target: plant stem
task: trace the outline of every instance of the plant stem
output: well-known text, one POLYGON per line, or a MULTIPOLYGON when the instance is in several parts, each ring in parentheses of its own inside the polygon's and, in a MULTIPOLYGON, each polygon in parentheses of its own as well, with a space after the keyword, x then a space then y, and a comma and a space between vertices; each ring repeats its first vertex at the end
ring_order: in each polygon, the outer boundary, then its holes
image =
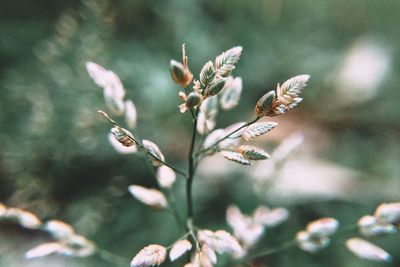
POLYGON ((114 254, 104 249, 99 249, 98 247, 97 252, 97 254, 104 260, 112 264, 114 265, 112 266, 128 266, 129 262, 128 260, 120 256, 114 254))
POLYGON ((244 128, 256 122, 263 117, 259 116, 252 120, 253 121, 248 122, 235 130, 231 132, 219 140, 211 146, 200 151, 196 153, 196 156, 198 156, 216 148, 218 145, 220 143, 228 138, 235 133, 244 128))
POLYGON ((197 117, 198 109, 194 112, 196 116, 194 116, 193 123, 193 129, 189 152, 188 157, 188 173, 186 185, 187 208, 187 224, 186 226, 188 231, 192 231, 193 213, 192 192, 192 187, 193 179, 195 171, 194 164, 195 157, 194 152, 194 148, 196 139, 197 127, 197 117))
POLYGON ((295 240, 291 240, 275 248, 273 248, 257 252, 255 254, 247 256, 242 260, 246 261, 257 258, 262 256, 266 256, 283 251, 292 247, 296 245, 296 241, 295 240))
MULTIPOLYGON (((187 177, 187 174, 184 172, 175 167, 168 163, 162 160, 153 154, 138 140, 132 136, 127 136, 127 138, 131 139, 135 144, 146 152, 149 156, 172 169, 173 170, 178 173, 185 177, 187 177)), ((108 120, 110 123, 117 127, 122 128, 118 123, 109 117, 109 116, 106 112, 99 110, 98 113, 108 120)))

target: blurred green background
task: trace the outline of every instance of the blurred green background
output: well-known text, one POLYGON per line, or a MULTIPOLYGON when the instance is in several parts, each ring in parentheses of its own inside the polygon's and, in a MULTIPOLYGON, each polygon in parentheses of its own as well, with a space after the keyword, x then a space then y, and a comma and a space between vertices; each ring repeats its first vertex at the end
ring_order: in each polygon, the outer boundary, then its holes
MULTIPOLYGON (((178 87, 171 81, 168 66, 170 58, 180 59, 180 45, 186 43, 190 68, 196 76, 204 63, 233 46, 242 45, 244 50, 234 74, 243 78, 244 88, 239 107, 232 111, 219 113, 218 127, 225 127, 235 122, 251 120, 257 99, 278 83, 298 74, 309 73, 311 80, 303 95, 305 100, 298 108, 276 119, 281 125, 257 144, 270 151, 293 132, 303 132, 304 142, 269 188, 254 197, 252 167, 239 168, 219 158, 211 165, 202 165, 194 185, 196 222, 204 228, 226 229, 225 212, 227 205, 235 203, 248 214, 260 204, 286 207, 292 212, 289 221, 267 232, 258 247, 271 247, 290 239, 310 220, 325 216, 333 216, 346 225, 353 224, 361 215, 370 214, 379 203, 400 200, 400 194, 400 89, 400 37, 398 33, 400 1, 346 0, 315 1, 263 0, 244 1, 198 0, 141 1, 137 0, 33 1, 19 0, 0 2, 0 201, 9 206, 24 208, 37 214, 43 219, 57 218, 72 224, 77 231, 114 253, 130 259, 144 246, 151 243, 170 244, 180 235, 174 221, 167 212, 153 212, 128 195, 127 186, 133 183, 148 186, 156 186, 142 157, 118 155, 107 141, 109 125, 97 115, 96 110, 105 108, 102 92, 90 79, 84 67, 85 61, 94 61, 117 73, 138 110, 138 132, 158 144, 170 162, 184 168, 191 132, 191 116, 178 114, 178 87)), ((50 238, 44 234, 22 229, 12 224, 0 223, 0 266, 113 266, 96 256, 85 259, 75 259, 58 256, 29 261, 24 260, 23 255, 26 250, 50 238)), ((391 266, 361 260, 351 255, 341 243, 347 236, 343 235, 327 249, 313 256, 294 249, 257 260, 260 266, 391 266)), ((400 258, 398 247, 399 235, 375 241, 395 257, 400 258)), ((184 212, 183 181, 179 181, 175 188, 179 204, 184 212)))

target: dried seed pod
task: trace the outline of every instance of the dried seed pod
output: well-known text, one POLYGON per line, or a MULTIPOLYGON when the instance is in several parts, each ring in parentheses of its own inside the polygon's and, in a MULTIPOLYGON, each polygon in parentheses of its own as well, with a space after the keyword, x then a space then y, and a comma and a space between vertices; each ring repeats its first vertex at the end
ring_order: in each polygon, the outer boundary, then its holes
POLYGON ((140 251, 132 260, 130 264, 131 267, 145 267, 157 265, 158 266, 165 261, 167 254, 165 247, 156 244, 152 244, 152 245, 147 246, 140 251))
POLYGON ((191 82, 193 78, 193 75, 187 67, 186 67, 181 63, 177 61, 171 59, 170 64, 170 70, 171 76, 175 83, 176 83, 184 87, 188 86, 191 82))
POLYGON ((251 162, 241 154, 239 153, 228 151, 222 151, 221 154, 227 159, 238 163, 244 165, 251 165, 251 162))
POLYGON ((392 256, 386 252, 386 251, 379 247, 365 240, 358 238, 352 238, 348 240, 347 239, 346 245, 349 250, 357 256, 368 260, 384 262, 391 262, 392 260, 392 256))
POLYGON ((247 141, 249 141, 258 136, 260 136, 266 133, 267 133, 273 129, 279 124, 275 122, 260 122, 258 123, 254 123, 248 126, 244 131, 242 135, 243 138, 247 141))
POLYGON ((135 145, 135 140, 132 133, 125 129, 118 126, 114 126, 111 130, 111 132, 115 139, 125 146, 128 147, 135 145))
POLYGON ((226 83, 226 78, 218 77, 216 77, 213 83, 209 85, 206 89, 205 94, 206 98, 208 96, 212 96, 216 95, 220 92, 221 92, 224 87, 226 83))
POLYGON ((158 167, 164 165, 158 160, 165 161, 165 158, 158 146, 152 142, 148 140, 144 139, 142 142, 144 147, 146 148, 148 153, 149 153, 154 156, 147 155, 149 156, 148 157, 154 167, 158 167))
POLYGON ((237 147, 236 151, 241 154, 246 158, 250 160, 262 160, 267 159, 271 156, 268 153, 261 149, 253 146, 246 145, 242 145, 238 147, 237 147))
POLYGON ((259 116, 273 116, 274 113, 273 112, 274 107, 273 105, 276 98, 276 94, 274 90, 270 91, 260 98, 256 105, 256 114, 259 116))

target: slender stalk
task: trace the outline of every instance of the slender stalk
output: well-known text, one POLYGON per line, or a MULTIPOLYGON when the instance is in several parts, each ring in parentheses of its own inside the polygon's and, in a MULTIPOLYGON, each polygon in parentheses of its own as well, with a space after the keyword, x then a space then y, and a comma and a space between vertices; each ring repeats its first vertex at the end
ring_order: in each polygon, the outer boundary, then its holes
POLYGON ((253 121, 248 122, 235 130, 231 132, 219 140, 211 146, 200 151, 196 153, 196 156, 200 156, 200 155, 205 153, 216 148, 218 145, 220 143, 228 138, 235 133, 244 128, 256 122, 263 117, 259 116, 252 120, 253 121))
POLYGON ((97 254, 104 260, 112 264, 114 265, 112 266, 128 266, 130 261, 122 257, 112 253, 104 249, 97 249, 97 254))
POLYGON ((296 241, 295 240, 291 240, 291 241, 286 242, 275 248, 268 249, 257 252, 244 258, 243 261, 249 261, 249 260, 264 256, 266 256, 280 252, 288 249, 296 245, 296 241))
POLYGON ((190 147, 188 155, 188 173, 186 186, 187 208, 187 227, 188 231, 192 231, 193 213, 192 188, 192 186, 195 170, 194 162, 195 160, 194 149, 196 140, 197 126, 197 117, 198 109, 194 112, 196 116, 194 117, 193 126, 192 138, 191 140, 190 147))
MULTIPOLYGON (((144 150, 147 154, 148 155, 154 159, 167 166, 176 172, 185 177, 187 177, 187 174, 179 169, 164 161, 159 158, 150 152, 140 141, 135 138, 131 136, 127 136, 127 138, 129 138, 140 148, 144 150)), ((116 122, 108 116, 108 114, 103 111, 99 110, 98 113, 102 115, 104 117, 112 124, 117 127, 121 128, 121 126, 116 122)))

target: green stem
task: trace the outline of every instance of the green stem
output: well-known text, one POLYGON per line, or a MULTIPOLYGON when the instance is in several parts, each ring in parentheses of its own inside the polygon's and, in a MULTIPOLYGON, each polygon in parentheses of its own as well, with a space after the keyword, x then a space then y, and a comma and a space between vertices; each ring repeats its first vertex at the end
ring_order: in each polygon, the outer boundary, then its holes
POLYGON ((248 122, 235 130, 231 132, 219 140, 211 146, 202 150, 201 150, 195 154, 198 156, 207 152, 211 150, 213 150, 218 147, 218 144, 225 140, 235 133, 244 128, 247 127, 252 124, 256 122, 263 117, 259 116, 252 120, 253 121, 248 122))
MULTIPOLYGON (((182 176, 187 177, 187 174, 184 172, 175 167, 168 163, 162 160, 155 155, 150 152, 140 141, 135 138, 131 136, 127 136, 127 138, 131 139, 138 147, 142 149, 151 157, 157 161, 158 161, 164 165, 166 165, 177 173, 181 174, 182 176)), ((104 117, 112 124, 117 127, 122 128, 117 122, 110 118, 108 114, 106 112, 99 110, 98 113, 104 117)))
POLYGON ((280 252, 288 249, 296 245, 297 244, 295 240, 291 240, 275 248, 263 250, 255 253, 244 258, 243 261, 249 261, 249 260, 264 256, 266 256, 280 252))
POLYGON ((114 254, 104 249, 97 249, 97 254, 104 260, 112 264, 114 265, 112 266, 127 266, 129 265, 129 261, 126 259, 120 256, 114 254))
MULTIPOLYGON (((195 171, 194 160, 195 160, 194 149, 196 139, 197 127, 197 117, 196 115, 194 118, 192 137, 189 151, 188 156, 188 173, 186 186, 187 208, 187 227, 188 231, 191 231, 191 227, 193 220, 193 212, 192 191, 192 185, 195 171)), ((197 116, 198 110, 198 108, 195 112, 197 116)))

